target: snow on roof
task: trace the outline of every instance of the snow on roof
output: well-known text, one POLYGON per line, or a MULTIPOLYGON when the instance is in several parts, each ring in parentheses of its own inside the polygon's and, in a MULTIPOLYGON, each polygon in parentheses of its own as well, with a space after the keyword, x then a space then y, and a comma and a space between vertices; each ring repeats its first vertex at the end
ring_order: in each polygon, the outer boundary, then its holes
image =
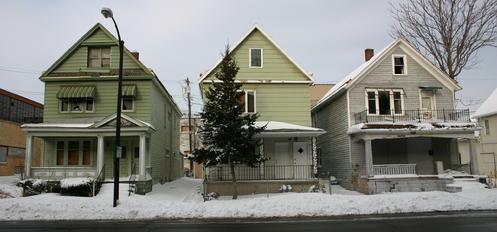
POLYGON ((492 115, 495 114, 497 114, 497 87, 490 95, 481 105, 473 115, 474 118, 479 118, 492 115))
POLYGON ((255 123, 255 127, 261 127, 266 126, 265 131, 324 131, 323 129, 317 128, 309 127, 298 125, 283 122, 273 121, 258 121, 256 122, 255 123))
POLYGON ((32 123, 28 124, 24 124, 20 127, 27 128, 71 128, 88 128, 94 124, 92 123, 32 123))

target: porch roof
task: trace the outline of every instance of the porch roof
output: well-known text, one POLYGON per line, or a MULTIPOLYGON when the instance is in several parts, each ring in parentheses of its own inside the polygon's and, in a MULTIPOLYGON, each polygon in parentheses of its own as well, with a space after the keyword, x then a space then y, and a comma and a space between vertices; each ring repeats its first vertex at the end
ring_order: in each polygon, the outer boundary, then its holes
MULTIPOLYGON (((106 117, 80 118, 71 119, 65 120, 61 120, 57 123, 47 122, 49 123, 36 123, 24 124, 21 126, 24 131, 31 132, 100 132, 115 131, 115 124, 116 114, 113 114, 106 117)), ((129 116, 125 114, 122 114, 121 124, 123 125, 121 128, 124 132, 129 131, 155 131, 155 128, 151 124, 135 118, 129 116)))
POLYGON ((256 127, 261 128, 265 126, 265 130, 255 137, 311 137, 318 136, 327 132, 322 129, 317 128, 298 125, 284 122, 274 121, 257 121, 255 124, 256 127))
POLYGON ((427 123, 362 123, 354 125, 349 128, 347 134, 355 136, 359 138, 398 138, 399 136, 406 137, 424 137, 422 136, 437 137, 462 138, 472 138, 476 136, 474 134, 479 128, 476 123, 471 122, 459 123, 443 123, 439 122, 427 123))

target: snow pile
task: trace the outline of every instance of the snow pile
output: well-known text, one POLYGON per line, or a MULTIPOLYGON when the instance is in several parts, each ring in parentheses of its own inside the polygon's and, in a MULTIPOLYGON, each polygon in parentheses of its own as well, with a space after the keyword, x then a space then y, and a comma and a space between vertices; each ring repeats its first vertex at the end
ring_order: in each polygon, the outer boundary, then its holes
POLYGON ((61 188, 63 188, 67 189, 67 188, 83 186, 87 186, 93 183, 95 180, 94 178, 86 177, 76 177, 72 178, 66 178, 61 180, 60 183, 61 188))
POLYGON ((18 183, 22 185, 25 185, 30 183, 32 187, 36 187, 44 185, 46 185, 46 180, 40 179, 25 179, 18 182, 18 183))
POLYGON ((22 188, 16 186, 16 182, 17 184, 19 182, 19 178, 16 176, 0 176, 0 199, 3 198, 12 198, 21 197, 22 195, 22 188))

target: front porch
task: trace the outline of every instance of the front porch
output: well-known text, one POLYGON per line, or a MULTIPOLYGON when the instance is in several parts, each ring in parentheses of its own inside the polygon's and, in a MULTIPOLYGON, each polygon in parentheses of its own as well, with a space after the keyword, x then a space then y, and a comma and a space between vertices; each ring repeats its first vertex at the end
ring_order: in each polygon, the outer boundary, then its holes
MULTIPOLYGON (((257 122, 255 126, 266 126, 265 130, 254 137, 255 153, 264 154, 267 160, 256 167, 251 167, 244 165, 239 165, 235 166, 235 174, 239 187, 239 194, 246 194, 278 192, 282 185, 291 185, 294 191, 308 191, 309 187, 319 182, 316 177, 317 169, 316 165, 317 158, 316 136, 325 133, 322 129, 307 127, 280 122, 271 121, 267 122, 257 122)), ((220 165, 213 167, 207 167, 205 174, 206 192, 215 192, 221 195, 227 195, 231 194, 231 174, 229 166, 225 165, 220 165)))
MULTIPOLYGON (((57 124, 53 123, 27 124, 22 126, 27 133, 25 173, 26 178, 42 179, 51 182, 57 182, 65 178, 82 177, 89 177, 111 182, 114 176, 115 136, 115 115, 104 118, 96 119, 91 123, 75 123, 57 124), (32 142, 35 137, 43 141, 41 160, 39 166, 32 166, 32 142)), ((149 148, 149 138, 154 129, 147 124, 124 115, 121 122, 121 144, 122 152, 119 162, 119 168, 120 182, 135 182, 145 188, 137 189, 137 193, 145 193, 151 191, 151 174, 149 148), (147 183, 144 186, 141 182, 147 183)))

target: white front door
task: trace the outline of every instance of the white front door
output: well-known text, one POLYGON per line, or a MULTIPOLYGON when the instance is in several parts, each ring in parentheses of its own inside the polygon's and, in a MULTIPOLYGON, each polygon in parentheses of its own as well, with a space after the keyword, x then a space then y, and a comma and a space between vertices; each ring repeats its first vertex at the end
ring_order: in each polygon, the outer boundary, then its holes
POLYGON ((435 106, 434 95, 432 91, 420 91, 420 106, 421 114, 423 119, 431 119, 434 117, 436 117, 435 112, 435 106))
POLYGON ((294 142, 293 145, 293 156, 294 166, 292 171, 294 180, 295 179, 305 179, 310 177, 311 169, 312 160, 311 153, 309 150, 310 148, 310 143, 308 142, 294 142))
POLYGON ((289 143, 287 142, 276 142, 274 145, 274 155, 272 160, 274 165, 275 166, 269 167, 268 168, 268 172, 272 174, 273 175, 275 179, 286 179, 292 176, 290 165, 293 163, 290 156, 289 151, 289 143))

